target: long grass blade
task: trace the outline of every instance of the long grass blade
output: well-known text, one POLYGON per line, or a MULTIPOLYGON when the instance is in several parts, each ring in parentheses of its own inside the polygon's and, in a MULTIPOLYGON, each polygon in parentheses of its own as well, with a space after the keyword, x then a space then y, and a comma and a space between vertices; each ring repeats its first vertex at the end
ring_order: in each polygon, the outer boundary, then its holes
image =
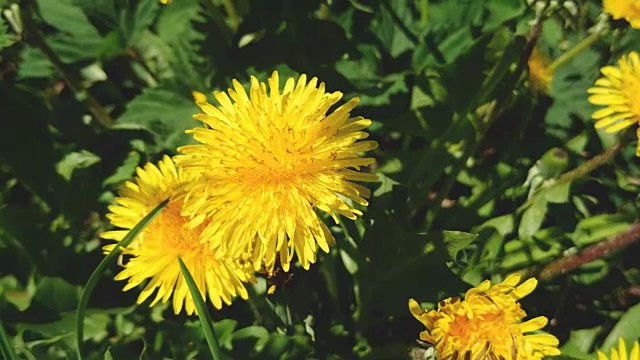
POLYGON ((8 336, 3 325, 0 321, 0 352, 5 360, 17 360, 16 354, 8 336))
POLYGON ((162 202, 157 206, 129 231, 127 235, 120 241, 116 243, 113 249, 99 264, 91 275, 81 294, 77 312, 76 331, 77 336, 78 358, 82 360, 82 349, 84 334, 84 321, 86 314, 86 309, 90 296, 98 281, 112 261, 120 255, 122 247, 128 246, 164 208, 168 204, 170 199, 168 198, 162 202))
POLYGON ((179 264, 183 275, 184 276, 190 292, 193 298, 204 333, 212 356, 214 360, 222 360, 220 347, 215 334, 213 326, 213 322, 208 312, 204 301, 191 274, 181 258, 178 257, 179 264))

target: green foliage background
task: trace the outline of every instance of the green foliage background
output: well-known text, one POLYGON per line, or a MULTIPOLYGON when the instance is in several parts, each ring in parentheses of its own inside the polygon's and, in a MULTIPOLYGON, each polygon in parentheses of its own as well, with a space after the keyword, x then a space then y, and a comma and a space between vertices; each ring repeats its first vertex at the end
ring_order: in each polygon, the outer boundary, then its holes
MULTIPOLYGON (((176 0, 165 7, 155 0, 31 0, 2 2, 0 30, 0 319, 21 359, 63 359, 76 357, 75 314, 81 289, 103 256, 98 234, 110 227, 104 216, 119 184, 133 176, 135 168, 192 141, 183 131, 198 125, 190 116, 198 111, 190 91, 226 90, 235 77, 247 87, 251 74, 263 81, 276 69, 282 78, 306 73, 325 82, 329 91, 344 91, 346 99, 359 96, 362 104, 352 113, 374 120, 370 131, 381 146, 373 152, 381 182, 369 185, 375 193, 362 219, 331 228, 339 243, 307 272, 294 266, 292 280, 270 297, 263 277, 251 290, 250 299, 211 313, 224 355, 234 359, 408 359, 422 326, 408 313, 407 300, 412 296, 428 305, 458 294, 488 278, 497 281, 515 270, 534 276, 547 264, 629 229, 639 216, 637 201, 640 169, 631 144, 590 173, 551 185, 564 172, 586 165, 598 154, 628 138, 594 131, 586 91, 599 76, 599 68, 640 47, 640 33, 619 20, 590 47, 556 71, 549 96, 533 94, 527 86, 526 67, 536 15, 534 7, 517 0, 318 1, 176 0)), ((588 360, 596 347, 609 348, 621 335, 629 340, 640 337, 640 247, 634 244, 621 252, 583 265, 568 273, 542 276, 538 290, 522 302, 529 315, 553 319, 547 330, 562 341, 563 357, 588 360)), ((111 280, 119 268, 115 263, 91 296, 85 327, 85 354, 92 359, 209 358, 208 350, 197 318, 174 314, 166 305, 135 307, 136 289, 123 294, 122 284, 111 280)), ((576 0, 577 12, 572 14, 562 7, 546 13, 537 42, 541 52, 555 59, 589 35, 601 12, 601 2, 576 0)))

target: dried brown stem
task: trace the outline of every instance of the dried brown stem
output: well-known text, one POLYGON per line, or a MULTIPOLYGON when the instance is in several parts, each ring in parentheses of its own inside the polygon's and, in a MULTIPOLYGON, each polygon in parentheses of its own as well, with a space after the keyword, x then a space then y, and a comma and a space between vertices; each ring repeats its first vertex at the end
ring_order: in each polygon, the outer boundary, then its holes
POLYGON ((540 272, 538 277, 541 279, 549 279, 566 273, 580 266, 595 260, 609 256, 613 252, 621 250, 635 242, 640 240, 640 223, 634 223, 625 231, 604 241, 586 248, 578 254, 558 259, 546 265, 540 272))

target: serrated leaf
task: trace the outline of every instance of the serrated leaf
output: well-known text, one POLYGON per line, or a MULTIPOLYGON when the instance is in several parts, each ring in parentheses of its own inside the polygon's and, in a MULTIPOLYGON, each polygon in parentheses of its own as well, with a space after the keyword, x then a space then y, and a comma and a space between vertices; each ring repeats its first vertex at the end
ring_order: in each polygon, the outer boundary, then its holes
POLYGON ((15 41, 10 34, 7 25, 2 17, 0 17, 0 50, 5 48, 11 46, 15 41))
POLYGON ((146 129, 155 135, 156 143, 163 149, 174 152, 177 147, 194 142, 192 136, 185 134, 185 130, 200 126, 191 117, 199 111, 194 101, 190 98, 190 94, 179 94, 173 91, 159 88, 154 88, 145 91, 129 103, 126 110, 117 121, 117 126, 135 125, 142 129, 146 129))

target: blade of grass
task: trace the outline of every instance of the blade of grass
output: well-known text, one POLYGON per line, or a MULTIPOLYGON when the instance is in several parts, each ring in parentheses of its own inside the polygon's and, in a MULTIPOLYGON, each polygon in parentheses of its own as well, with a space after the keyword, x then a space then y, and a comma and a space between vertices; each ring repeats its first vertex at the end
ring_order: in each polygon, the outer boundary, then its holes
POLYGON ((17 360, 17 358, 14 349, 6 332, 2 323, 0 321, 0 352, 4 359, 11 360, 17 360))
POLYGON ((204 333, 212 355, 214 360, 222 360, 221 351, 213 327, 213 322, 208 312, 204 301, 191 274, 181 258, 178 256, 178 260, 183 276, 184 276, 190 292, 193 298, 204 333))
POLYGON ((158 205, 128 232, 126 236, 120 241, 116 243, 113 249, 100 263, 91 275, 81 294, 77 312, 76 327, 78 354, 78 358, 82 360, 82 349, 84 333, 84 321, 89 298, 98 281, 109 265, 114 259, 120 255, 122 247, 128 246, 137 236, 168 204, 170 199, 168 198, 158 205))

